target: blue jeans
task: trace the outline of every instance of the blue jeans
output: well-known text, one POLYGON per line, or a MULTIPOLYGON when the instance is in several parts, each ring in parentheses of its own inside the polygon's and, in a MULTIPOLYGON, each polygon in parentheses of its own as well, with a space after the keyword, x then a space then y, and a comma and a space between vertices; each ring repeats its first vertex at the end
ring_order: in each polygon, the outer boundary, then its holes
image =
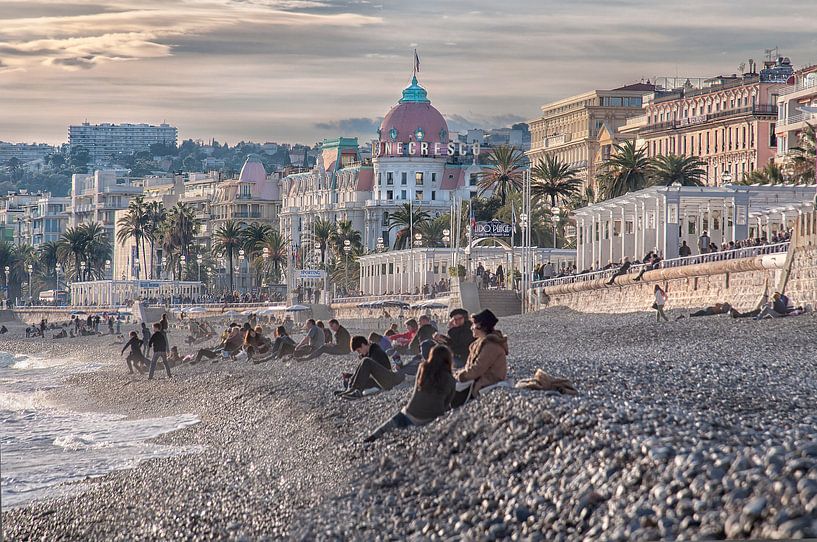
POLYGON ((153 375, 159 358, 161 357, 163 361, 166 371, 168 377, 171 377, 170 367, 167 358, 167 352, 158 352, 154 351, 149 371, 149 379, 153 378, 153 375))

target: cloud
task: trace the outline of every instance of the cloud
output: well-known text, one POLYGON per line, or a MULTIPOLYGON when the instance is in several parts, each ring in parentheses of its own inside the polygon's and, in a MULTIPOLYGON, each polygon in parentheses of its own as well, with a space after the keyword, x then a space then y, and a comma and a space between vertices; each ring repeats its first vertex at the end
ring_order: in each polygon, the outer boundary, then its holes
POLYGON ((363 117, 359 118, 352 118, 340 119, 332 121, 320 122, 314 124, 316 129, 336 132, 340 135, 350 134, 351 135, 364 135, 372 137, 376 134, 382 121, 382 117, 378 118, 368 118, 363 117))
POLYGON ((485 115, 475 115, 467 117, 456 114, 446 116, 446 121, 451 132, 460 132, 475 128, 482 128, 487 129, 509 127, 513 124, 527 121, 525 117, 513 114, 485 115))

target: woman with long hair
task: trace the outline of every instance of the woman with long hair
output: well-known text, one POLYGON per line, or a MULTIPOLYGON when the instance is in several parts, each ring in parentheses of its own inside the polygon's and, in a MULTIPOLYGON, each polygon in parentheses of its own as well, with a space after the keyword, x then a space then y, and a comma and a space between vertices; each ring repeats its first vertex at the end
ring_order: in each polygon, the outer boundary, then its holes
POLYGON ((664 312, 664 306, 666 302, 668 297, 664 290, 656 283, 654 290, 654 295, 655 299, 653 307, 657 312, 657 321, 660 322, 662 317, 663 317, 665 321, 669 321, 667 317, 664 312))
POLYGON ((432 348, 427 359, 422 362, 419 368, 413 393, 408 403, 404 408, 365 439, 365 442, 372 442, 384 434, 394 429, 425 425, 449 410, 455 389, 455 383, 452 373, 453 356, 449 347, 438 345, 432 348))

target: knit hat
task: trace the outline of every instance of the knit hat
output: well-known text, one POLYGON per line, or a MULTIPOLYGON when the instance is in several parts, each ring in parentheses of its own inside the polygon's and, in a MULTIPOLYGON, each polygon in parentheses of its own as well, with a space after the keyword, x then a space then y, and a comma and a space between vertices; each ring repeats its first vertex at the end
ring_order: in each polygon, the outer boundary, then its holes
POLYGON ((467 319, 468 317, 468 313, 465 309, 461 308, 459 308, 452 310, 449 314, 449 318, 453 318, 456 316, 462 316, 467 319))
POLYGON ((482 312, 472 315, 472 320, 476 323, 483 329, 487 331, 493 331, 498 321, 497 317, 495 316, 493 312, 488 309, 482 310, 482 312))

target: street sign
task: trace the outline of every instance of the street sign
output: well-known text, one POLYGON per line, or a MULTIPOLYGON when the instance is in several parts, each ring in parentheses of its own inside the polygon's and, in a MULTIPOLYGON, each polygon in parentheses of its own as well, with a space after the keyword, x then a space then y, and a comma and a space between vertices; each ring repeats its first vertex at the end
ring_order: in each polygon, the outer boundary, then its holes
POLYGON ((488 237, 511 237, 513 229, 511 225, 496 219, 482 222, 477 222, 473 227, 473 238, 476 239, 488 237))
POLYGON ((299 278, 304 279, 322 279, 325 275, 325 271, 321 270, 311 269, 303 269, 299 271, 299 278))

